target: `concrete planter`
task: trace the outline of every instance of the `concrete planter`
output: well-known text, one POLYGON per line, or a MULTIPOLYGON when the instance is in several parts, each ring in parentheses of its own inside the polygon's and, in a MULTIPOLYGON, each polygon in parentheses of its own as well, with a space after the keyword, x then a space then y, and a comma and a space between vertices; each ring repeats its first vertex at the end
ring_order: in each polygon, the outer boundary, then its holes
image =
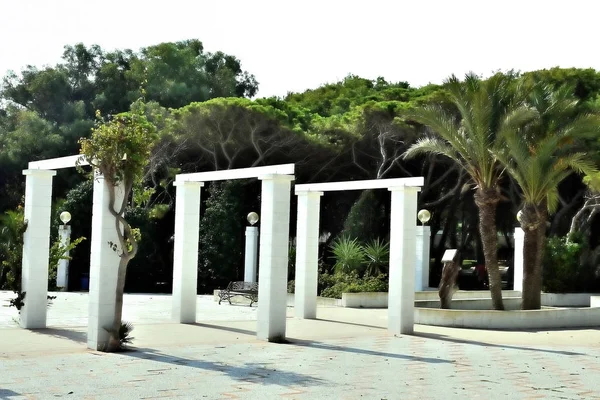
POLYGON ((544 306, 559 307, 589 307, 592 294, 588 293, 542 293, 542 303, 544 306))
POLYGON ((600 326, 600 308, 581 308, 555 309, 502 311, 484 310, 460 310, 456 309, 446 310, 427 308, 415 308, 415 324, 464 328, 491 329, 543 329, 577 327, 595 327, 600 326))
POLYGON ((388 292, 361 292, 359 293, 342 293, 341 306, 351 308, 387 308, 388 304, 388 292))

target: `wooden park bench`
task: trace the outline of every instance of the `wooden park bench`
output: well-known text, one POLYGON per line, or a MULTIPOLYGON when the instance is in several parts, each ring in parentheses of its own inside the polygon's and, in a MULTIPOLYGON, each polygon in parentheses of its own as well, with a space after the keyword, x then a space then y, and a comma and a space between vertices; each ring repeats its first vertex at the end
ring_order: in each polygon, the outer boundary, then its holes
POLYGON ((250 307, 254 303, 258 301, 258 282, 249 282, 237 281, 235 282, 230 282, 227 287, 219 292, 219 306, 221 303, 221 301, 226 300, 231 304, 231 298, 237 296, 241 296, 250 300, 250 307))

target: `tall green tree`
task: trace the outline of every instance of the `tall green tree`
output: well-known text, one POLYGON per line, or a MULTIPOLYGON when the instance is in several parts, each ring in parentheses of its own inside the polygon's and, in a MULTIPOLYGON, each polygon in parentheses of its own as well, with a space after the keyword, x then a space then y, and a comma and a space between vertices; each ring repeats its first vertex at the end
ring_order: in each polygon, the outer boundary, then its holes
POLYGON ((438 135, 420 139, 406 151, 405 157, 409 158, 424 153, 433 153, 443 155, 453 160, 463 168, 471 178, 475 191, 474 197, 479 213, 479 230, 481 237, 493 304, 496 310, 503 310, 501 278, 498 267, 497 248, 496 207, 501 198, 499 184, 502 173, 498 160, 494 155, 494 150, 499 151, 503 145, 502 139, 507 131, 513 131, 524 122, 531 119, 533 112, 515 99, 514 92, 515 78, 511 75, 497 74, 485 81, 473 74, 468 74, 463 83, 453 75, 444 83, 450 100, 457 110, 456 114, 449 111, 436 104, 428 105, 411 110, 406 113, 407 118, 427 126, 438 135))
POLYGON ((600 116, 592 114, 578 114, 578 100, 574 97, 572 86, 564 86, 556 90, 547 85, 537 84, 527 96, 529 105, 538 113, 538 118, 517 130, 506 130, 502 132, 506 145, 493 151, 511 176, 516 180, 521 189, 523 202, 520 222, 525 234, 523 254, 524 258, 524 267, 522 305, 523 309, 541 309, 542 271, 543 251, 549 213, 555 211, 558 205, 558 186, 566 177, 575 172, 591 175, 597 172, 592 155, 586 152, 581 146, 583 138, 600 135, 600 116))
POLYGON ((117 250, 120 258, 115 296, 115 308, 113 324, 110 328, 110 337, 106 351, 116 351, 122 346, 120 338, 122 319, 123 297, 127 268, 130 260, 136 256, 138 250, 139 232, 134 229, 124 217, 125 210, 130 201, 130 197, 134 186, 141 186, 141 181, 156 138, 154 126, 148 122, 143 114, 129 113, 118 115, 113 119, 98 126, 92 133, 90 138, 81 140, 81 153, 86 161, 102 175, 109 194, 108 210, 115 220, 115 228, 119 242, 117 250), (121 184, 124 189, 122 201, 117 201, 116 190, 121 184))

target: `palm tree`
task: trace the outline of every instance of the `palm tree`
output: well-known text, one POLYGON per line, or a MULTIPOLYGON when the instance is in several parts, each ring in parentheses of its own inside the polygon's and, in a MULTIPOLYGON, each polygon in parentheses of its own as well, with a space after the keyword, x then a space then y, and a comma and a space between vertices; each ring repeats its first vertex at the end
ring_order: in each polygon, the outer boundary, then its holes
POLYGON ((502 132, 513 130, 535 117, 534 112, 514 97, 516 80, 513 75, 496 74, 484 82, 471 72, 462 83, 453 75, 443 83, 451 102, 456 107, 458 114, 452 113, 438 105, 429 105, 406 112, 406 118, 427 126, 439 136, 422 138, 409 148, 405 154, 407 158, 423 153, 431 153, 443 155, 453 160, 467 172, 475 185, 475 201, 479 211, 479 227, 489 281, 493 305, 496 310, 503 310, 501 279, 497 258, 497 234, 495 217, 497 204, 500 200, 499 181, 503 172, 492 150, 502 147, 502 132))
POLYGON ((592 114, 578 114, 578 103, 571 88, 566 86, 553 90, 546 85, 536 84, 526 95, 529 104, 540 116, 519 130, 504 131, 506 146, 500 151, 496 151, 496 156, 520 187, 522 192, 523 205, 520 220, 521 226, 524 231, 524 269, 522 303, 522 309, 541 309, 542 269, 543 249, 549 212, 554 212, 558 203, 558 184, 573 172, 589 174, 597 172, 592 156, 578 148, 581 144, 580 139, 588 135, 600 135, 600 117, 592 114))

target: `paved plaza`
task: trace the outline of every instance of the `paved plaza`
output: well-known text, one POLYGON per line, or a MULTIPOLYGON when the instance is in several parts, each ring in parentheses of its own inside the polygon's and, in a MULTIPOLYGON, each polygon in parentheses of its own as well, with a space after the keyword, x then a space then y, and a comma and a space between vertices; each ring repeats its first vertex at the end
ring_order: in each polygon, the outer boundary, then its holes
MULTIPOLYGON (((134 351, 110 354, 86 350, 87 294, 59 293, 47 312, 49 329, 30 331, 18 328, 13 319, 18 316, 12 308, 0 307, 0 399, 143 399, 166 398, 204 399, 583 399, 600 399, 600 329, 514 332, 472 330, 416 326, 415 336, 390 337, 387 330, 387 310, 349 309, 319 306, 316 320, 293 319, 293 308, 288 308, 288 344, 274 344, 256 340, 256 307, 216 304, 211 296, 198 296, 198 324, 170 324, 170 295, 125 295, 124 319, 134 323, 134 351)), ((4 305, 10 293, 0 292, 0 304, 4 305)))

